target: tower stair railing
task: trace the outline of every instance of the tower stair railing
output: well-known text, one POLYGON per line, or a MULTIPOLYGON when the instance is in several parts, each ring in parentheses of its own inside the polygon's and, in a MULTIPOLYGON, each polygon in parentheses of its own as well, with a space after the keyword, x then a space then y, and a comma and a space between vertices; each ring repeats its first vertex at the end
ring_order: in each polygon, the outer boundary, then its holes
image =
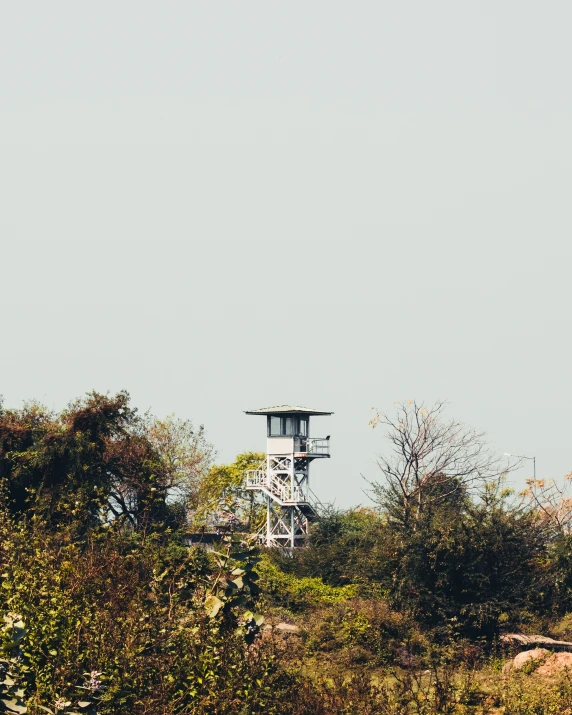
POLYGON ((326 506, 324 505, 310 488, 308 485, 307 490, 307 498, 308 502, 312 507, 317 514, 323 514, 326 510, 326 506))
POLYGON ((246 471, 246 489, 260 489, 270 496, 281 505, 304 504, 310 505, 314 511, 323 510, 323 506, 312 492, 309 487, 303 488, 297 485, 292 488, 291 484, 286 484, 274 475, 268 473, 264 470, 259 469, 246 471))

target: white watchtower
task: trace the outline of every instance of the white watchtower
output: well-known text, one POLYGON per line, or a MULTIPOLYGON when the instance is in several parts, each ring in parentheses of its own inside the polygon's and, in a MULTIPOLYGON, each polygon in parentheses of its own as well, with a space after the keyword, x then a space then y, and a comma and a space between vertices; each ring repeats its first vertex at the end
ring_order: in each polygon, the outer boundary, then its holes
POLYGON ((330 415, 334 413, 287 405, 275 407, 246 411, 250 415, 263 415, 267 417, 267 456, 265 469, 251 470, 246 473, 246 489, 262 491, 266 498, 267 514, 265 527, 260 532, 261 541, 267 546, 295 547, 304 545, 307 539, 309 522, 318 516, 319 503, 309 488, 309 465, 316 458, 329 458, 329 436, 322 438, 310 437, 309 416, 330 415))

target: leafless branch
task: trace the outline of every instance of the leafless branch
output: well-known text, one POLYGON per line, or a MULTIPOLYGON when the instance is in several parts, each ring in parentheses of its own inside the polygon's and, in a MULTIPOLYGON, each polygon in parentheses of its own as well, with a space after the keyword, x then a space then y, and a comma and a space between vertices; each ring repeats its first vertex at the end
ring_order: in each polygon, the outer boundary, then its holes
POLYGON ((399 504, 409 518, 417 518, 428 504, 447 499, 457 492, 467 492, 478 484, 494 479, 507 472, 507 467, 501 465, 501 459, 491 451, 485 439, 485 435, 453 419, 445 419, 443 414, 446 403, 440 401, 429 407, 415 401, 396 404, 397 410, 394 416, 377 411, 370 423, 373 429, 383 425, 388 427, 388 437, 393 453, 387 457, 378 454, 377 464, 384 477, 381 483, 372 483, 375 499, 381 503, 399 504))
POLYGON ((561 486, 553 480, 543 479, 526 479, 527 487, 522 493, 538 511, 544 522, 555 531, 566 536, 572 535, 572 498, 570 494, 570 483, 572 479, 572 473, 565 475, 565 481, 561 486))

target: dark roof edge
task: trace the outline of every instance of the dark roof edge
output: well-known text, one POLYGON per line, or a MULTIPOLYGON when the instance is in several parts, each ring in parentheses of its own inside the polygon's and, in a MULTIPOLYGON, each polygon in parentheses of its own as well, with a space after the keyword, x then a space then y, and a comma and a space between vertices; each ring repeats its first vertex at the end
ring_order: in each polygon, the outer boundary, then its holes
POLYGON ((256 410, 247 410, 243 413, 250 415, 276 415, 299 414, 304 414, 310 416, 328 416, 334 414, 334 413, 330 411, 316 410, 308 408, 304 408, 293 406, 286 406, 277 406, 268 408, 264 408, 256 410))

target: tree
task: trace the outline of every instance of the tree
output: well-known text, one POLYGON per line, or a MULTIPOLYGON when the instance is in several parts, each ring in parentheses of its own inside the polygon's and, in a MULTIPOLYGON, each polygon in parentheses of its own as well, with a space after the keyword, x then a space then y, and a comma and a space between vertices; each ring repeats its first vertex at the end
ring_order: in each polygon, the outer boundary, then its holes
POLYGON ((295 574, 300 577, 319 577, 327 584, 333 586, 343 586, 350 583, 380 582, 384 580, 383 572, 387 563, 384 544, 386 522, 377 511, 370 508, 359 507, 347 510, 339 510, 331 508, 320 514, 320 518, 312 524, 309 548, 296 549, 293 554, 281 554, 278 550, 272 557, 283 571, 295 574))
POLYGON ((147 419, 147 431, 150 441, 160 458, 162 463, 161 478, 161 487, 169 500, 183 503, 188 511, 197 510, 200 487, 210 468, 215 454, 213 446, 207 440, 204 426, 200 425, 196 430, 191 420, 179 419, 172 415, 163 420, 153 418, 147 419))
POLYGON ((539 515, 554 534, 563 537, 568 537, 572 535, 572 498, 570 494, 570 483, 572 479, 572 473, 567 473, 562 484, 550 479, 526 479, 527 488, 522 493, 538 511, 539 515))
POLYGON ((134 425, 130 440, 111 446, 123 467, 114 473, 109 499, 109 507, 115 518, 126 518, 136 527, 150 521, 167 523, 173 526, 184 526, 197 508, 200 486, 212 463, 215 448, 207 441, 203 424, 196 430, 190 420, 177 419, 172 415, 161 421, 148 414, 134 425), (129 468, 129 464, 138 465, 135 470, 129 468))
POLYGON ((527 614, 543 612, 550 579, 545 567, 547 554, 545 529, 535 510, 526 508, 499 481, 486 483, 476 499, 465 498, 461 503, 437 502, 422 511, 414 530, 396 529, 390 522, 386 534, 388 541, 387 558, 392 580, 388 584, 392 604, 410 611, 417 620, 437 629, 443 635, 496 636, 501 623, 518 627, 527 614))
POLYGON ((570 485, 572 478, 572 473, 567 473, 564 478, 564 482, 559 483, 551 479, 526 479, 527 488, 521 493, 528 501, 530 506, 537 514, 546 531, 546 540, 549 545, 549 553, 548 566, 550 573, 552 608, 555 612, 563 614, 572 610, 572 498, 570 494, 570 485))
POLYGON ((189 509, 195 508, 200 482, 212 463, 213 448, 206 440, 203 426, 195 430, 191 422, 170 417, 165 420, 158 420, 149 415, 142 416, 131 406, 128 393, 121 392, 113 396, 93 392, 73 402, 59 414, 51 411, 36 403, 25 404, 20 410, 0 410, 0 481, 6 492, 11 511, 20 514, 30 510, 43 510, 54 525, 75 519, 85 525, 97 524, 110 519, 138 531, 160 525, 183 526, 189 509))
MULTIPOLYGON (((5 409, 0 415, 0 477, 4 482, 11 510, 20 514, 30 509, 45 509, 53 523, 87 514, 88 520, 97 522, 114 480, 120 478, 125 460, 117 459, 119 445, 131 445, 137 421, 136 411, 129 407, 129 395, 123 392, 113 396, 92 393, 72 403, 59 415, 36 403, 28 403, 18 410, 5 409)), ((134 472, 136 468, 131 458, 130 463, 134 472)))
POLYGON ((244 488, 245 475, 248 470, 258 469, 267 456, 263 453, 247 452, 238 455, 232 464, 214 465, 210 469, 201 482, 198 498, 199 507, 195 515, 195 525, 203 526, 210 521, 241 525, 248 531, 256 531, 259 526, 258 522, 261 515, 261 503, 258 493, 244 488))
POLYGON ((388 438, 392 446, 392 457, 378 456, 377 463, 384 477, 383 482, 375 482, 371 484, 374 500, 387 511, 388 517, 412 528, 428 505, 449 500, 462 498, 470 489, 496 477, 508 470, 500 468, 500 459, 489 450, 483 434, 453 419, 448 420, 443 417, 444 403, 439 401, 429 408, 414 401, 408 401, 397 405, 397 414, 393 417, 377 411, 370 424, 374 429, 379 425, 389 426, 388 438))

